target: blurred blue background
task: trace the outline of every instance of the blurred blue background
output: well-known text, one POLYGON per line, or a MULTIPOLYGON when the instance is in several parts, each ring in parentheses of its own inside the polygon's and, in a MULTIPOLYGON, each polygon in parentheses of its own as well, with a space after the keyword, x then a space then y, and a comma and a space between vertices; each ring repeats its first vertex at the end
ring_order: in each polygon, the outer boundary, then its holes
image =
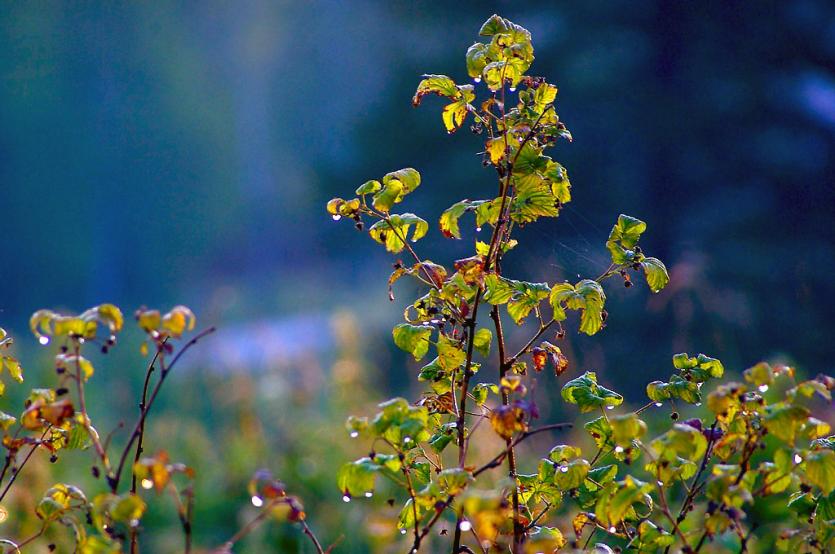
MULTIPOLYGON (((522 246, 507 259, 520 279, 554 281, 600 273, 607 266, 606 237, 619 212, 647 221, 644 249, 668 263, 672 286, 651 298, 644 287, 610 286, 608 329, 592 339, 571 336, 569 348, 574 369, 598 369, 616 387, 640 396, 644 383, 668 371, 671 353, 704 351, 739 371, 765 357, 791 362, 807 373, 832 373, 835 240, 835 4, 822 0, 786 2, 645 2, 384 2, 6 3, 0 16, 0 231, 3 248, 0 284, 0 323, 25 339, 28 315, 41 306, 77 311, 107 300, 125 308, 188 304, 202 323, 222 330, 195 355, 204 378, 227 384, 242 375, 260 375, 274 385, 246 399, 273 412, 301 366, 316 367, 306 406, 340 420, 346 414, 327 389, 344 324, 363 336, 363 353, 381 395, 409 392, 415 373, 390 343, 389 330, 413 291, 405 285, 391 305, 385 298, 390 256, 347 223, 330 221, 323 203, 399 167, 413 166, 423 174, 423 186, 407 200, 409 209, 431 220, 454 201, 492 189, 492 174, 478 163, 479 140, 465 130, 447 137, 435 101, 413 110, 409 102, 421 73, 443 73, 464 81, 464 52, 489 14, 499 13, 531 29, 537 58, 531 70, 560 86, 556 109, 576 140, 558 145, 552 156, 568 168, 575 198, 559 218, 524 229, 522 246)), ((443 264, 469 254, 471 241, 448 242, 435 228, 419 245, 421 254, 443 264)), ((310 495, 336 495, 327 482, 310 495)), ((257 461, 287 466, 262 452, 257 461)), ((204 418, 218 417, 212 406, 203 406, 204 418)), ((280 458, 290 442, 273 443, 280 458)))

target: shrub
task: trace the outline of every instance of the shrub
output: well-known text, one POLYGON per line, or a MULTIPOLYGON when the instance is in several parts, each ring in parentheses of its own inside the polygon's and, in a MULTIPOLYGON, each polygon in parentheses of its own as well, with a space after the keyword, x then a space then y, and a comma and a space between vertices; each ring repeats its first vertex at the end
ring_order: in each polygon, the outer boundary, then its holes
MULTIPOLYGON (((33 544, 54 524, 68 527, 77 552, 84 554, 138 552, 143 518, 147 508, 146 498, 164 499, 163 492, 174 502, 183 533, 185 553, 192 551, 192 518, 194 507, 192 484, 195 470, 183 464, 171 462, 164 449, 151 456, 144 456, 145 425, 163 384, 184 354, 199 341, 215 330, 210 328, 194 334, 176 351, 174 345, 194 330, 196 319, 190 309, 179 305, 163 315, 159 310, 139 309, 134 316, 145 337, 140 353, 146 357, 153 354, 147 367, 136 420, 122 449, 111 449, 111 438, 119 430, 118 426, 104 438, 93 422, 86 408, 85 386, 95 373, 93 365, 83 352, 88 348, 100 349, 105 354, 115 345, 125 322, 121 310, 112 304, 102 304, 77 315, 63 315, 50 310, 40 310, 33 315, 30 322, 32 332, 43 346, 58 344, 54 367, 58 382, 55 387, 33 389, 19 418, 0 411, 0 424, 6 456, 0 475, 0 503, 6 497, 36 451, 48 451, 54 464, 64 450, 93 450, 95 460, 90 470, 94 478, 103 480, 103 490, 93 495, 72 484, 56 483, 44 492, 35 509, 41 527, 34 535, 21 539, 0 539, 0 544, 8 545, 18 552, 33 544), (157 494, 141 496, 140 489, 154 490, 157 494)), ((268 518, 298 523, 320 553, 324 551, 306 522, 306 514, 299 498, 288 495, 283 484, 266 471, 259 470, 248 485, 252 503, 259 510, 256 516, 215 551, 231 552, 232 546, 268 518)), ((16 382, 23 383, 21 363, 6 353, 14 341, 0 328, 0 369, 5 367, 16 382)), ((6 388, 0 382, 0 394, 6 388)))
POLYGON ((379 477, 401 489, 404 498, 397 525, 408 538, 411 551, 440 551, 434 531, 447 536, 452 553, 480 551, 545 552, 596 545, 604 550, 699 552, 711 543, 744 551, 764 533, 783 550, 825 551, 835 546, 835 440, 827 423, 813 417, 805 404, 815 395, 831 401, 832 377, 798 380, 793 368, 762 363, 743 371, 744 383, 720 383, 725 371, 721 361, 705 355, 675 354, 670 378, 647 385, 648 404, 635 411, 622 410, 623 396, 605 386, 596 373, 588 371, 569 379, 574 370, 559 345, 569 328, 594 336, 606 326, 606 285, 615 280, 630 288, 634 274, 642 275, 652 293, 662 290, 670 281, 664 264, 638 246, 647 223, 624 214, 618 217, 605 243, 612 264, 598 277, 551 284, 512 279, 513 231, 544 218, 556 218, 571 199, 572 187, 566 169, 544 152, 572 136, 555 111, 556 86, 527 73, 535 57, 529 31, 495 14, 482 25, 479 41, 466 51, 466 70, 475 83, 460 85, 446 75, 423 75, 412 102, 416 107, 430 94, 443 98, 442 123, 450 135, 466 125, 483 140, 482 163, 495 171, 497 196, 456 202, 439 216, 439 229, 449 239, 474 236, 474 254, 443 266, 421 256, 413 245, 429 233, 430 223, 413 213, 393 211, 422 185, 419 171, 407 167, 363 183, 349 199, 333 198, 326 207, 334 219, 348 218, 394 255, 405 255, 409 263, 397 261, 389 279, 390 290, 402 277, 417 280, 424 293, 405 307, 404 320, 392 329, 394 343, 417 360, 428 360, 417 376, 426 390, 415 403, 397 397, 379 405, 375 415, 348 419, 350 435, 371 439, 371 453, 342 467, 336 479, 344 500, 372 495, 379 477), (571 428, 574 423, 539 424, 533 376, 548 367, 565 380, 560 398, 592 418, 579 420, 594 446, 557 444, 538 461, 536 473, 520 474, 517 446, 534 435, 571 428), (665 427, 651 434, 642 414, 661 404, 702 406, 705 388, 712 388, 701 415, 682 421, 675 410, 665 427), (487 422, 504 446, 493 455, 476 461, 471 448, 477 429, 487 422), (517 349, 510 346, 504 330, 507 316, 517 325, 533 324, 532 336, 517 349), (764 504, 791 515, 772 522, 759 511, 764 504), (489 475, 500 470, 507 478, 489 481, 489 475), (462 221, 474 216, 474 234, 462 221))

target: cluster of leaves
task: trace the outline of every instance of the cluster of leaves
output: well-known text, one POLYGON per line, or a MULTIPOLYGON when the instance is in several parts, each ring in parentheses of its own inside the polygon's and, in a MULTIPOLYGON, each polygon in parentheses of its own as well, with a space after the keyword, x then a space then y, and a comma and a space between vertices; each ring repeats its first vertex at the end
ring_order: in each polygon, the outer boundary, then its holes
MULTIPOLYGON (((4 500, 29 460, 39 451, 46 451, 55 464, 65 450, 93 450, 94 462, 90 469, 94 478, 104 480, 105 490, 91 496, 74 484, 57 483, 44 492, 34 511, 42 524, 37 534, 21 540, 6 538, 0 540, 18 552, 33 544, 54 524, 69 527, 76 551, 85 554, 137 552, 148 499, 141 491, 154 489, 159 496, 167 492, 174 502, 184 534, 184 551, 191 552, 191 531, 194 500, 193 487, 194 470, 181 463, 172 463, 163 449, 150 457, 143 457, 145 423, 163 383, 183 354, 200 339, 215 330, 211 327, 195 335, 176 352, 173 343, 195 328, 196 319, 189 307, 177 306, 164 314, 157 310, 142 308, 135 312, 136 323, 146 337, 140 349, 143 358, 153 354, 147 367, 137 420, 122 450, 112 450, 110 437, 118 434, 118 428, 102 439, 87 410, 85 386, 95 373, 93 363, 83 353, 90 346, 106 354, 115 345, 125 323, 121 309, 111 304, 102 304, 77 315, 65 315, 49 310, 38 310, 30 319, 31 330, 41 345, 58 344, 54 367, 57 383, 51 388, 32 389, 18 418, 0 410, 0 429, 6 454, 0 477, 0 503, 4 500), (127 467, 131 479, 122 481, 127 467)), ((299 523, 321 552, 321 547, 304 521, 305 515, 300 499, 285 494, 283 485, 260 471, 251 484, 253 505, 260 508, 255 525, 269 516, 279 520, 299 523)), ((5 367, 16 382, 24 382, 20 362, 6 353, 13 340, 0 328, 0 368, 5 367)), ((255 526, 250 523, 218 550, 226 553, 255 526)))
POLYGON ((671 378, 647 385, 648 404, 639 410, 615 414, 624 397, 602 385, 591 370, 563 384, 561 398, 584 413, 597 412, 601 415, 583 424, 597 452, 587 459, 579 446, 559 444, 539 462, 536 474, 520 474, 515 447, 532 435, 572 426, 567 422, 534 427, 538 415, 528 364, 538 373, 550 364, 559 378, 571 365, 559 347, 543 338, 550 331, 557 343, 567 335, 562 324, 576 311, 578 332, 593 336, 606 326, 605 282, 618 275, 626 288, 633 285, 630 272, 641 272, 653 294, 662 290, 670 280, 663 262, 646 254, 638 244, 648 225, 626 214, 618 217, 605 243, 612 262, 598 277, 571 282, 529 282, 506 277, 504 258, 517 244, 512 231, 543 218, 555 218, 572 196, 566 168, 544 153, 561 139, 572 137, 554 110, 557 87, 527 73, 535 56, 528 30, 494 14, 481 28, 479 41, 466 51, 466 69, 474 84, 459 85, 447 75, 424 75, 412 101, 416 107, 430 94, 446 99, 441 121, 450 134, 471 121, 471 131, 483 138, 483 164, 495 170, 498 196, 457 202, 441 214, 437 227, 446 238, 463 239, 463 216, 474 214, 474 255, 443 265, 420 257, 412 245, 429 233, 428 221, 412 213, 391 212, 422 184, 416 169, 404 168, 360 185, 352 199, 331 199, 326 208, 335 220, 347 217, 393 254, 407 253, 411 262, 397 261, 389 280, 389 296, 396 281, 411 276, 422 286, 421 295, 405 307, 404 321, 393 328, 393 343, 419 361, 430 357, 417 376, 427 387, 414 403, 399 397, 383 403, 373 418, 351 417, 347 423, 349 434, 373 441, 371 453, 341 468, 336 481, 344 500, 373 496, 379 477, 391 482, 405 493, 397 524, 416 552, 429 545, 438 522, 452 523, 452 553, 473 551, 552 552, 602 534, 600 546, 651 552, 677 547, 687 552, 699 551, 709 541, 734 533, 745 551, 757 524, 746 524, 746 510, 757 498, 780 494, 800 520, 780 537, 780 547, 833 548, 835 454, 828 424, 813 417, 800 402, 815 394, 831 400, 832 379, 824 376, 796 384, 770 402, 762 394, 782 375, 794 380, 794 370, 760 364, 743 373, 748 384, 724 383, 706 397, 711 417, 680 422, 674 410, 672 425, 650 440, 641 413, 655 405, 702 404, 703 384, 723 378, 724 366, 711 356, 676 354, 671 378), (484 420, 505 445, 494 457, 476 463, 469 450, 470 440, 484 420), (534 322, 534 332, 515 354, 510 348, 501 323, 504 312, 517 325, 534 322), (576 539, 552 523, 568 513, 576 539), (506 465, 506 478, 487 482, 487 473, 506 465), (478 320, 479 310, 490 310, 490 322, 478 320), (490 382, 473 382, 490 368, 490 382))

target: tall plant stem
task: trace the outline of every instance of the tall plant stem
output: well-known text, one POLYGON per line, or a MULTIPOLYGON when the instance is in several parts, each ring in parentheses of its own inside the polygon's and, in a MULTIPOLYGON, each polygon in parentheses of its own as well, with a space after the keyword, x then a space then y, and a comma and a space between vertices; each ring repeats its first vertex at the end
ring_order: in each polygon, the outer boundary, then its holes
MULTIPOLYGON (((520 521, 519 494, 518 487, 516 461, 515 452, 511 438, 506 439, 508 467, 509 478, 513 481, 514 485, 512 497, 514 534, 514 552, 518 550, 525 532, 525 528, 520 521)), ((493 320, 496 333, 497 344, 499 359, 499 374, 500 380, 504 378, 508 370, 508 364, 506 363, 505 342, 500 312, 498 306, 494 306, 491 311, 491 317, 493 320)), ((502 404, 505 406, 509 405, 509 396, 503 389, 501 395, 502 404)))
POLYGON ((96 431, 92 427, 90 418, 89 418, 86 406, 86 401, 84 385, 84 378, 80 361, 80 345, 76 342, 74 350, 76 370, 74 378, 77 385, 77 391, 80 411, 83 418, 83 425, 87 431, 96 452, 103 464, 106 474, 110 474, 111 469, 109 459, 96 431))

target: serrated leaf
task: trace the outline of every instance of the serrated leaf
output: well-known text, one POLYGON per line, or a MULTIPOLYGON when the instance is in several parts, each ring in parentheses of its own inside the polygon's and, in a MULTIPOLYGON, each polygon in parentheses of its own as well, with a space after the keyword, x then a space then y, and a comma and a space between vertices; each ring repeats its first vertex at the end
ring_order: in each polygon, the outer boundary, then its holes
POLYGON ((411 213, 405 213, 403 214, 394 214, 390 215, 388 221, 384 220, 380 220, 369 228, 369 235, 377 242, 384 245, 389 252, 398 253, 404 249, 406 239, 415 242, 425 236, 428 231, 429 227, 427 222, 421 218, 411 213))
POLYGON ((562 398, 566 401, 578 405, 581 412, 585 413, 603 407, 620 405, 624 399, 621 395, 598 384, 596 373, 592 372, 585 372, 583 375, 572 380, 565 384, 561 392, 562 398))
POLYGON ((659 259, 652 257, 646 257, 640 262, 645 274, 646 280, 651 292, 656 293, 665 288, 669 281, 669 276, 665 265, 659 259))

